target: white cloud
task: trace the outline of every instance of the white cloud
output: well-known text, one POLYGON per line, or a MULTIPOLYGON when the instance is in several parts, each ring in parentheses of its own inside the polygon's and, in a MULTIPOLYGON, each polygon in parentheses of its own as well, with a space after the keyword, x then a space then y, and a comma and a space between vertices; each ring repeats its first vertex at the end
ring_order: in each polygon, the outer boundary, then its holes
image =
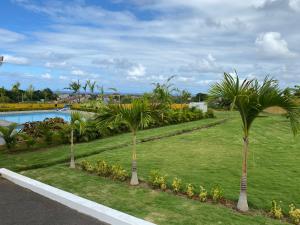
POLYGON ((130 68, 127 72, 128 76, 126 77, 129 79, 137 80, 145 75, 146 69, 142 64, 138 64, 137 66, 134 66, 130 68))
POLYGON ((23 40, 26 37, 22 34, 21 34, 8 30, 0 28, 0 44, 3 43, 11 43, 23 40))
POLYGON ((63 75, 59 76, 59 79, 62 80, 67 80, 69 78, 66 76, 61 76, 63 75))
POLYGON ((43 74, 40 76, 44 79, 52 79, 52 78, 51 74, 47 73, 43 74))
POLYGON ((28 59, 24 57, 20 57, 9 55, 4 55, 4 63, 14 64, 19 65, 25 65, 29 64, 29 60, 28 59))
POLYGON ((272 57, 288 57, 295 56, 295 54, 289 50, 288 45, 288 44, 282 37, 280 33, 276 32, 269 32, 265 33, 261 33, 257 38, 255 42, 255 43, 259 50, 261 52, 267 56, 272 57))
POLYGON ((75 69, 77 70, 72 70, 71 73, 73 75, 81 76, 85 76, 86 74, 87 73, 79 69, 75 69))
POLYGON ((290 8, 296 11, 300 12, 300 0, 289 0, 289 4, 290 8))
POLYGON ((50 68, 65 68, 67 66, 67 62, 65 61, 61 62, 47 62, 45 63, 45 67, 50 68))

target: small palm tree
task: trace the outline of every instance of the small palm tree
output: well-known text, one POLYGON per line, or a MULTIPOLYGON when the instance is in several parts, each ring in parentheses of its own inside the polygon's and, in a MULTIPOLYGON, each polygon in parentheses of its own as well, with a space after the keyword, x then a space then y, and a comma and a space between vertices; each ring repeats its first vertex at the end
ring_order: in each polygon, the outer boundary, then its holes
POLYGON ((74 131, 77 130, 81 134, 84 132, 85 128, 85 120, 81 113, 77 112, 73 112, 71 113, 70 128, 70 135, 71 133, 70 140, 71 144, 70 153, 70 168, 75 168, 75 163, 74 146, 74 131))
POLYGON ((12 148, 16 145, 18 132, 16 131, 17 125, 16 123, 12 123, 7 127, 0 126, 0 136, 4 139, 7 149, 11 149, 12 148))
POLYGON ((132 185, 137 185, 139 184, 137 172, 137 166, 136 145, 137 131, 143 128, 148 126, 152 119, 152 113, 149 105, 147 101, 140 99, 135 99, 130 107, 118 104, 110 104, 106 106, 103 110, 96 118, 96 120, 100 128, 106 128, 111 125, 122 122, 126 124, 130 129, 132 133, 132 175, 130 183, 132 185))
POLYGON ((76 83, 76 81, 70 83, 69 85, 70 86, 64 89, 72 90, 74 94, 78 95, 78 101, 80 104, 80 96, 79 92, 80 92, 81 85, 79 80, 78 79, 76 83))
POLYGON ((15 82, 17 83, 13 84, 12 89, 12 91, 16 96, 17 101, 21 100, 19 99, 20 95, 19 97, 20 89, 20 83, 19 82, 15 82))
POLYGON ((261 85, 257 80, 245 80, 241 83, 238 76, 235 78, 229 74, 225 73, 223 81, 215 84, 211 87, 210 94, 214 99, 218 99, 222 98, 231 102, 231 108, 235 107, 240 114, 243 126, 243 139, 244 145, 242 165, 242 173, 240 190, 240 194, 237 206, 238 210, 243 211, 248 211, 247 192, 247 162, 249 139, 249 133, 252 123, 264 109, 274 106, 278 106, 286 110, 290 120, 292 130, 295 135, 299 128, 299 109, 293 99, 286 95, 279 89, 277 81, 266 77, 261 85))
POLYGON ((35 90, 34 89, 33 85, 31 84, 30 84, 27 90, 26 89, 26 93, 29 100, 30 99, 31 102, 33 99, 33 95, 35 90))
POLYGON ((94 93, 96 85, 96 81, 93 81, 93 82, 89 80, 88 79, 87 84, 88 86, 91 94, 94 95, 94 93))

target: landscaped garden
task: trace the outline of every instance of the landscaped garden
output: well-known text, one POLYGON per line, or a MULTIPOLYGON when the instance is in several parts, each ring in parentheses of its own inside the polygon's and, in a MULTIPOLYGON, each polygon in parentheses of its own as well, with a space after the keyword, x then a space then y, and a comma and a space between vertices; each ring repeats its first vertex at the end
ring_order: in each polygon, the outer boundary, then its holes
POLYGON ((278 224, 292 222, 298 225, 300 198, 298 187, 300 180, 296 175, 300 173, 299 160, 300 139, 295 135, 299 128, 299 109, 294 96, 279 89, 275 81, 267 79, 260 85, 255 80, 242 82, 225 73, 224 81, 212 87, 210 101, 218 105, 221 98, 232 111, 209 111, 204 114, 201 110, 184 108, 172 109, 172 97, 166 84, 156 86, 152 95, 133 100, 130 105, 115 104, 101 104, 99 108, 91 110, 97 112, 94 116, 87 118, 78 112, 72 112, 70 123, 47 121, 30 124, 22 130, 23 136, 6 129, 2 133, 8 133, 7 140, 8 148, 0 152, 0 166, 18 171, 28 176, 103 204, 159 224, 278 224), (284 115, 274 115, 263 111, 272 106, 278 106, 284 109, 284 115), (30 145, 26 142, 37 136, 41 141, 30 145), (13 148, 27 144, 27 148, 15 152, 13 148), (54 146, 48 148, 42 143, 54 146))

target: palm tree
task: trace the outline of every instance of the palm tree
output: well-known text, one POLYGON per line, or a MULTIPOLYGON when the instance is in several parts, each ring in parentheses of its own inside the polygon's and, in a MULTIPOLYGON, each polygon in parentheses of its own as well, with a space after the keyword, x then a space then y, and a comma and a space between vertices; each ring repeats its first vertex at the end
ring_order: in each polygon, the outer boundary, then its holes
POLYGON ((106 106, 103 110, 96 118, 97 123, 100 128, 106 128, 110 125, 122 122, 126 124, 130 129, 132 133, 132 174, 130 184, 133 185, 137 185, 139 184, 137 172, 137 166, 136 145, 137 131, 144 128, 148 126, 152 119, 152 112, 150 106, 146 100, 140 99, 135 99, 130 107, 119 104, 110 104, 106 106))
POLYGON ((87 82, 87 84, 92 95, 94 95, 94 93, 96 85, 96 81, 91 82, 89 79, 87 82))
POLYGON ((222 82, 212 85, 210 92, 212 98, 224 99, 231 101, 231 108, 235 107, 240 114, 243 126, 243 138, 244 146, 243 150, 242 171, 240 191, 240 194, 237 206, 238 210, 243 211, 248 211, 247 192, 247 162, 249 139, 249 133, 252 123, 264 109, 274 106, 278 106, 286 110, 290 120, 292 130, 295 135, 299 129, 299 119, 300 113, 296 103, 293 99, 286 95, 279 89, 277 81, 266 77, 261 85, 257 80, 245 80, 241 83, 238 76, 235 78, 229 74, 224 73, 224 79, 222 82))
POLYGON ((86 96, 87 89, 89 82, 88 84, 89 81, 90 80, 86 81, 86 82, 82 87, 83 91, 84 89, 84 93, 86 96))
POLYGON ((102 86, 98 86, 97 84, 97 87, 99 91, 99 95, 102 102, 104 102, 104 88, 102 84, 102 86))
POLYGON ((30 100, 31 102, 33 99, 33 95, 35 90, 34 89, 33 85, 31 83, 26 91, 27 96, 30 100))
POLYGON ((71 82, 69 85, 70 86, 64 89, 72 90, 75 95, 78 95, 78 103, 79 102, 80 104, 80 95, 77 94, 80 94, 79 93, 81 86, 80 82, 78 79, 76 83, 76 81, 71 82))
POLYGON ((13 84, 12 88, 12 92, 15 93, 17 101, 21 100, 19 98, 20 87, 20 83, 19 82, 15 82, 17 83, 13 84))
POLYGON ((85 120, 82 115, 78 112, 72 112, 71 114, 70 127, 70 131, 71 135, 70 140, 71 144, 70 153, 70 159, 71 157, 70 164, 70 168, 75 168, 75 163, 74 146, 74 131, 77 130, 81 134, 84 132, 85 128, 85 120))

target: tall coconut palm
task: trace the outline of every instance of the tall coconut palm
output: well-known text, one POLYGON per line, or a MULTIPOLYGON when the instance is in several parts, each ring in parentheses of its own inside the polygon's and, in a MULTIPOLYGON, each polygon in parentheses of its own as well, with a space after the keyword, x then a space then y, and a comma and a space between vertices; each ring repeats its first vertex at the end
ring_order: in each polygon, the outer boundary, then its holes
POLYGON ((149 105, 147 100, 135 99, 130 107, 119 104, 110 104, 105 107, 102 111, 96 118, 97 122, 100 128, 105 128, 113 124, 122 122, 126 124, 130 129, 132 133, 132 174, 130 184, 133 185, 137 185, 139 184, 137 172, 137 163, 136 144, 137 132, 138 130, 148 126, 152 119, 152 113, 149 105))
POLYGON ((236 78, 229 74, 225 73, 224 76, 224 80, 211 86, 210 94, 214 98, 222 98, 231 102, 231 106, 237 109, 241 116, 243 127, 243 138, 244 146, 243 150, 242 171, 240 191, 240 194, 237 206, 238 210, 243 211, 248 211, 247 192, 247 163, 249 139, 249 132, 253 122, 264 109, 274 106, 278 106, 286 110, 289 117, 293 133, 296 134, 299 129, 299 109, 293 99, 286 95, 279 89, 277 81, 266 77, 261 85, 257 80, 248 80, 246 79, 241 82, 238 76, 236 78))
POLYGON ((75 162, 74 145, 74 131, 77 130, 81 134, 84 132, 85 128, 85 120, 81 113, 77 112, 73 112, 71 113, 70 128, 70 144, 71 142, 70 151, 70 168, 75 168, 75 162))

